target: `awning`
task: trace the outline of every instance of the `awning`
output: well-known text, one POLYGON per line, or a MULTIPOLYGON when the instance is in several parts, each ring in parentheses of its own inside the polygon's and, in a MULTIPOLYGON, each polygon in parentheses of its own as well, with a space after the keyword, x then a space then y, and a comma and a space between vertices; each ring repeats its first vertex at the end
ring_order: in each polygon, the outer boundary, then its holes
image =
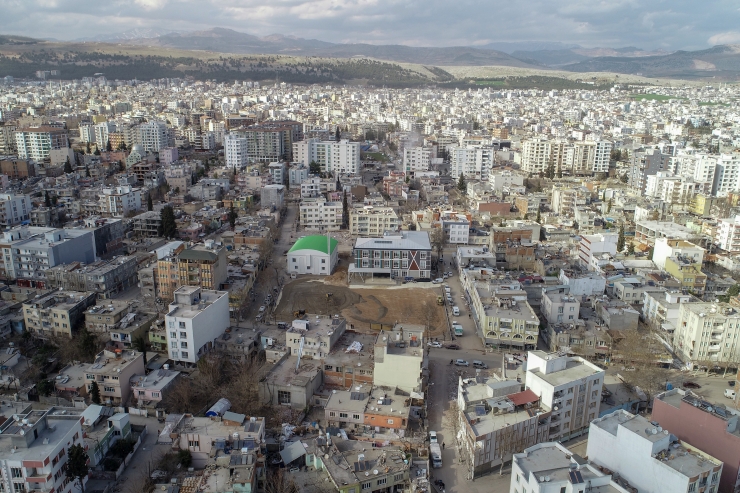
POLYGON ((508 395, 507 398, 511 400, 515 406, 525 405, 525 404, 536 402, 540 399, 532 390, 528 389, 525 391, 513 394, 508 395))

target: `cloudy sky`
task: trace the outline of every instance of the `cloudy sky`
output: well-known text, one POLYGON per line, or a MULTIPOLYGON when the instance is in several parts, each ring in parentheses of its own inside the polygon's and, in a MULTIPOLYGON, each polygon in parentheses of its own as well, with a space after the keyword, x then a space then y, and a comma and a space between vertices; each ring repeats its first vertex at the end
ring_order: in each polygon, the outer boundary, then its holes
POLYGON ((715 44, 740 43, 740 3, 736 0, 359 0, 0 0, 0 33, 68 40, 141 28, 149 28, 181 31, 225 27, 257 35, 278 33, 335 42, 399 43, 420 46, 481 45, 493 42, 536 41, 572 43, 588 47, 610 47, 633 46, 645 49, 703 49, 715 44))

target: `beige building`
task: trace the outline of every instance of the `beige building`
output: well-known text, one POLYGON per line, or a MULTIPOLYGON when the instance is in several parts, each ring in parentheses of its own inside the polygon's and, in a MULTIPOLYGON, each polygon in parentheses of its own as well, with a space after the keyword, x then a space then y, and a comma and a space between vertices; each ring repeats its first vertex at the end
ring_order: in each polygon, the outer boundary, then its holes
POLYGON ((143 359, 143 353, 132 350, 117 350, 111 351, 106 349, 96 356, 94 363, 79 365, 84 374, 84 378, 87 394, 91 392, 93 382, 97 383, 102 404, 109 402, 116 405, 126 405, 131 395, 131 388, 130 379, 137 374, 145 374, 145 369, 143 359))
POLYGON ((522 290, 518 282, 507 285, 492 284, 485 282, 473 282, 469 290, 472 302, 473 314, 483 334, 484 344, 528 350, 536 348, 539 332, 539 320, 527 300, 527 293, 522 290))
POLYGON ((88 331, 102 334, 103 339, 109 339, 120 349, 131 348, 138 337, 146 337, 147 331, 158 316, 154 313, 140 312, 127 302, 109 299, 107 303, 90 307, 85 313, 85 324, 88 331))
POLYGON ((222 247, 217 247, 212 240, 208 240, 205 245, 198 245, 182 250, 176 250, 158 260, 157 266, 158 272, 158 295, 167 303, 171 302, 175 291, 181 286, 198 286, 204 289, 213 290, 219 290, 227 278, 227 268, 226 249, 222 247))
POLYGON ((62 336, 71 337, 78 322, 82 319, 87 308, 95 304, 97 297, 96 292, 54 291, 39 298, 31 299, 23 303, 23 314, 26 330, 38 338, 47 339, 52 336, 62 336))
POLYGON ((727 303, 680 303, 678 322, 674 334, 673 343, 676 354, 686 363, 705 365, 709 363, 717 364, 730 363, 737 363, 740 359, 740 344, 737 339, 740 334, 740 313, 737 308, 727 303))
MULTIPOLYGON (((409 393, 421 393, 423 386, 423 381, 425 377, 424 356, 424 326, 407 324, 397 324, 391 331, 382 331, 378 334, 374 347, 374 365, 373 382, 376 387, 384 387, 396 388, 409 393)), ((354 370, 361 371, 361 367, 354 370)))
POLYGON ((334 345, 345 332, 346 322, 344 318, 308 315, 305 319, 292 321, 292 326, 285 332, 286 344, 290 355, 313 359, 322 359, 327 356, 334 345))
POLYGON ((382 236, 385 231, 394 231, 398 229, 399 225, 399 219, 392 207, 382 207, 364 206, 364 207, 352 207, 349 212, 350 230, 351 234, 365 236, 382 236))

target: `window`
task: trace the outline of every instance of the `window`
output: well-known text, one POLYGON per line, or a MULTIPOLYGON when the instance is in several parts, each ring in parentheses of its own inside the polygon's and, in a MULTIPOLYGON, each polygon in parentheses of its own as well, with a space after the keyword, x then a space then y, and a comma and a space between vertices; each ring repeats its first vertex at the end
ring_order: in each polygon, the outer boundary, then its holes
POLYGON ((358 414, 353 414, 353 419, 358 420, 360 420, 360 415, 358 414))
POLYGON ((377 485, 380 486, 386 484, 387 480, 387 478, 382 478, 377 480, 377 485))
POLYGON ((288 391, 278 391, 278 403, 281 404, 291 404, 291 393, 288 391))
POLYGON ((177 348, 177 341, 171 341, 171 347, 173 348, 177 348))
POLYGON ((182 358, 188 358, 189 356, 188 357, 188 352, 184 351, 181 352, 182 358))
POLYGON ((371 488, 372 484, 371 482, 366 482, 361 485, 361 487, 363 490, 371 488))
POLYGON ((170 332, 170 337, 174 339, 175 338, 177 338, 177 333, 173 331, 174 332, 170 332))
POLYGON ((185 328, 185 322, 180 321, 179 324, 179 328, 185 328))
POLYGON ((160 393, 158 392, 153 392, 152 395, 153 398, 160 398, 160 393))
POLYGON ((181 341, 181 346, 179 347, 183 348, 187 348, 188 346, 187 342, 183 341, 181 341))
POLYGON ((387 422, 389 424, 394 424, 394 420, 392 419, 388 419, 387 422))
POLYGON ((11 477, 14 478, 21 478, 23 477, 22 473, 22 469, 20 468, 11 467, 11 477))
POLYGON ((188 446, 191 447, 199 447, 199 441, 194 441, 192 440, 188 442, 188 446))
POLYGON ((107 392, 115 392, 115 388, 106 386, 104 386, 104 391, 107 392))
POLYGON ((689 484, 688 492, 694 492, 696 491, 697 483, 698 482, 694 482, 689 484))
POLYGON ((333 411, 330 411, 329 414, 330 417, 335 417, 336 415, 337 414, 333 411))
POLYGON ((185 332, 180 332, 180 338, 187 338, 187 333, 185 332))

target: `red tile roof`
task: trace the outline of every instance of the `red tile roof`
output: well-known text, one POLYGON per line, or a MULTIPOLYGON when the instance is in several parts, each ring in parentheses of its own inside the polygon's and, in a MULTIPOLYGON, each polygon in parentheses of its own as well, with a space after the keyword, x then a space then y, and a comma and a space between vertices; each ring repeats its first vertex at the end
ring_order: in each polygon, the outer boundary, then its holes
POLYGON ((506 396, 513 402, 515 406, 523 405, 528 403, 537 402, 539 398, 532 390, 528 389, 527 390, 517 393, 506 396))

